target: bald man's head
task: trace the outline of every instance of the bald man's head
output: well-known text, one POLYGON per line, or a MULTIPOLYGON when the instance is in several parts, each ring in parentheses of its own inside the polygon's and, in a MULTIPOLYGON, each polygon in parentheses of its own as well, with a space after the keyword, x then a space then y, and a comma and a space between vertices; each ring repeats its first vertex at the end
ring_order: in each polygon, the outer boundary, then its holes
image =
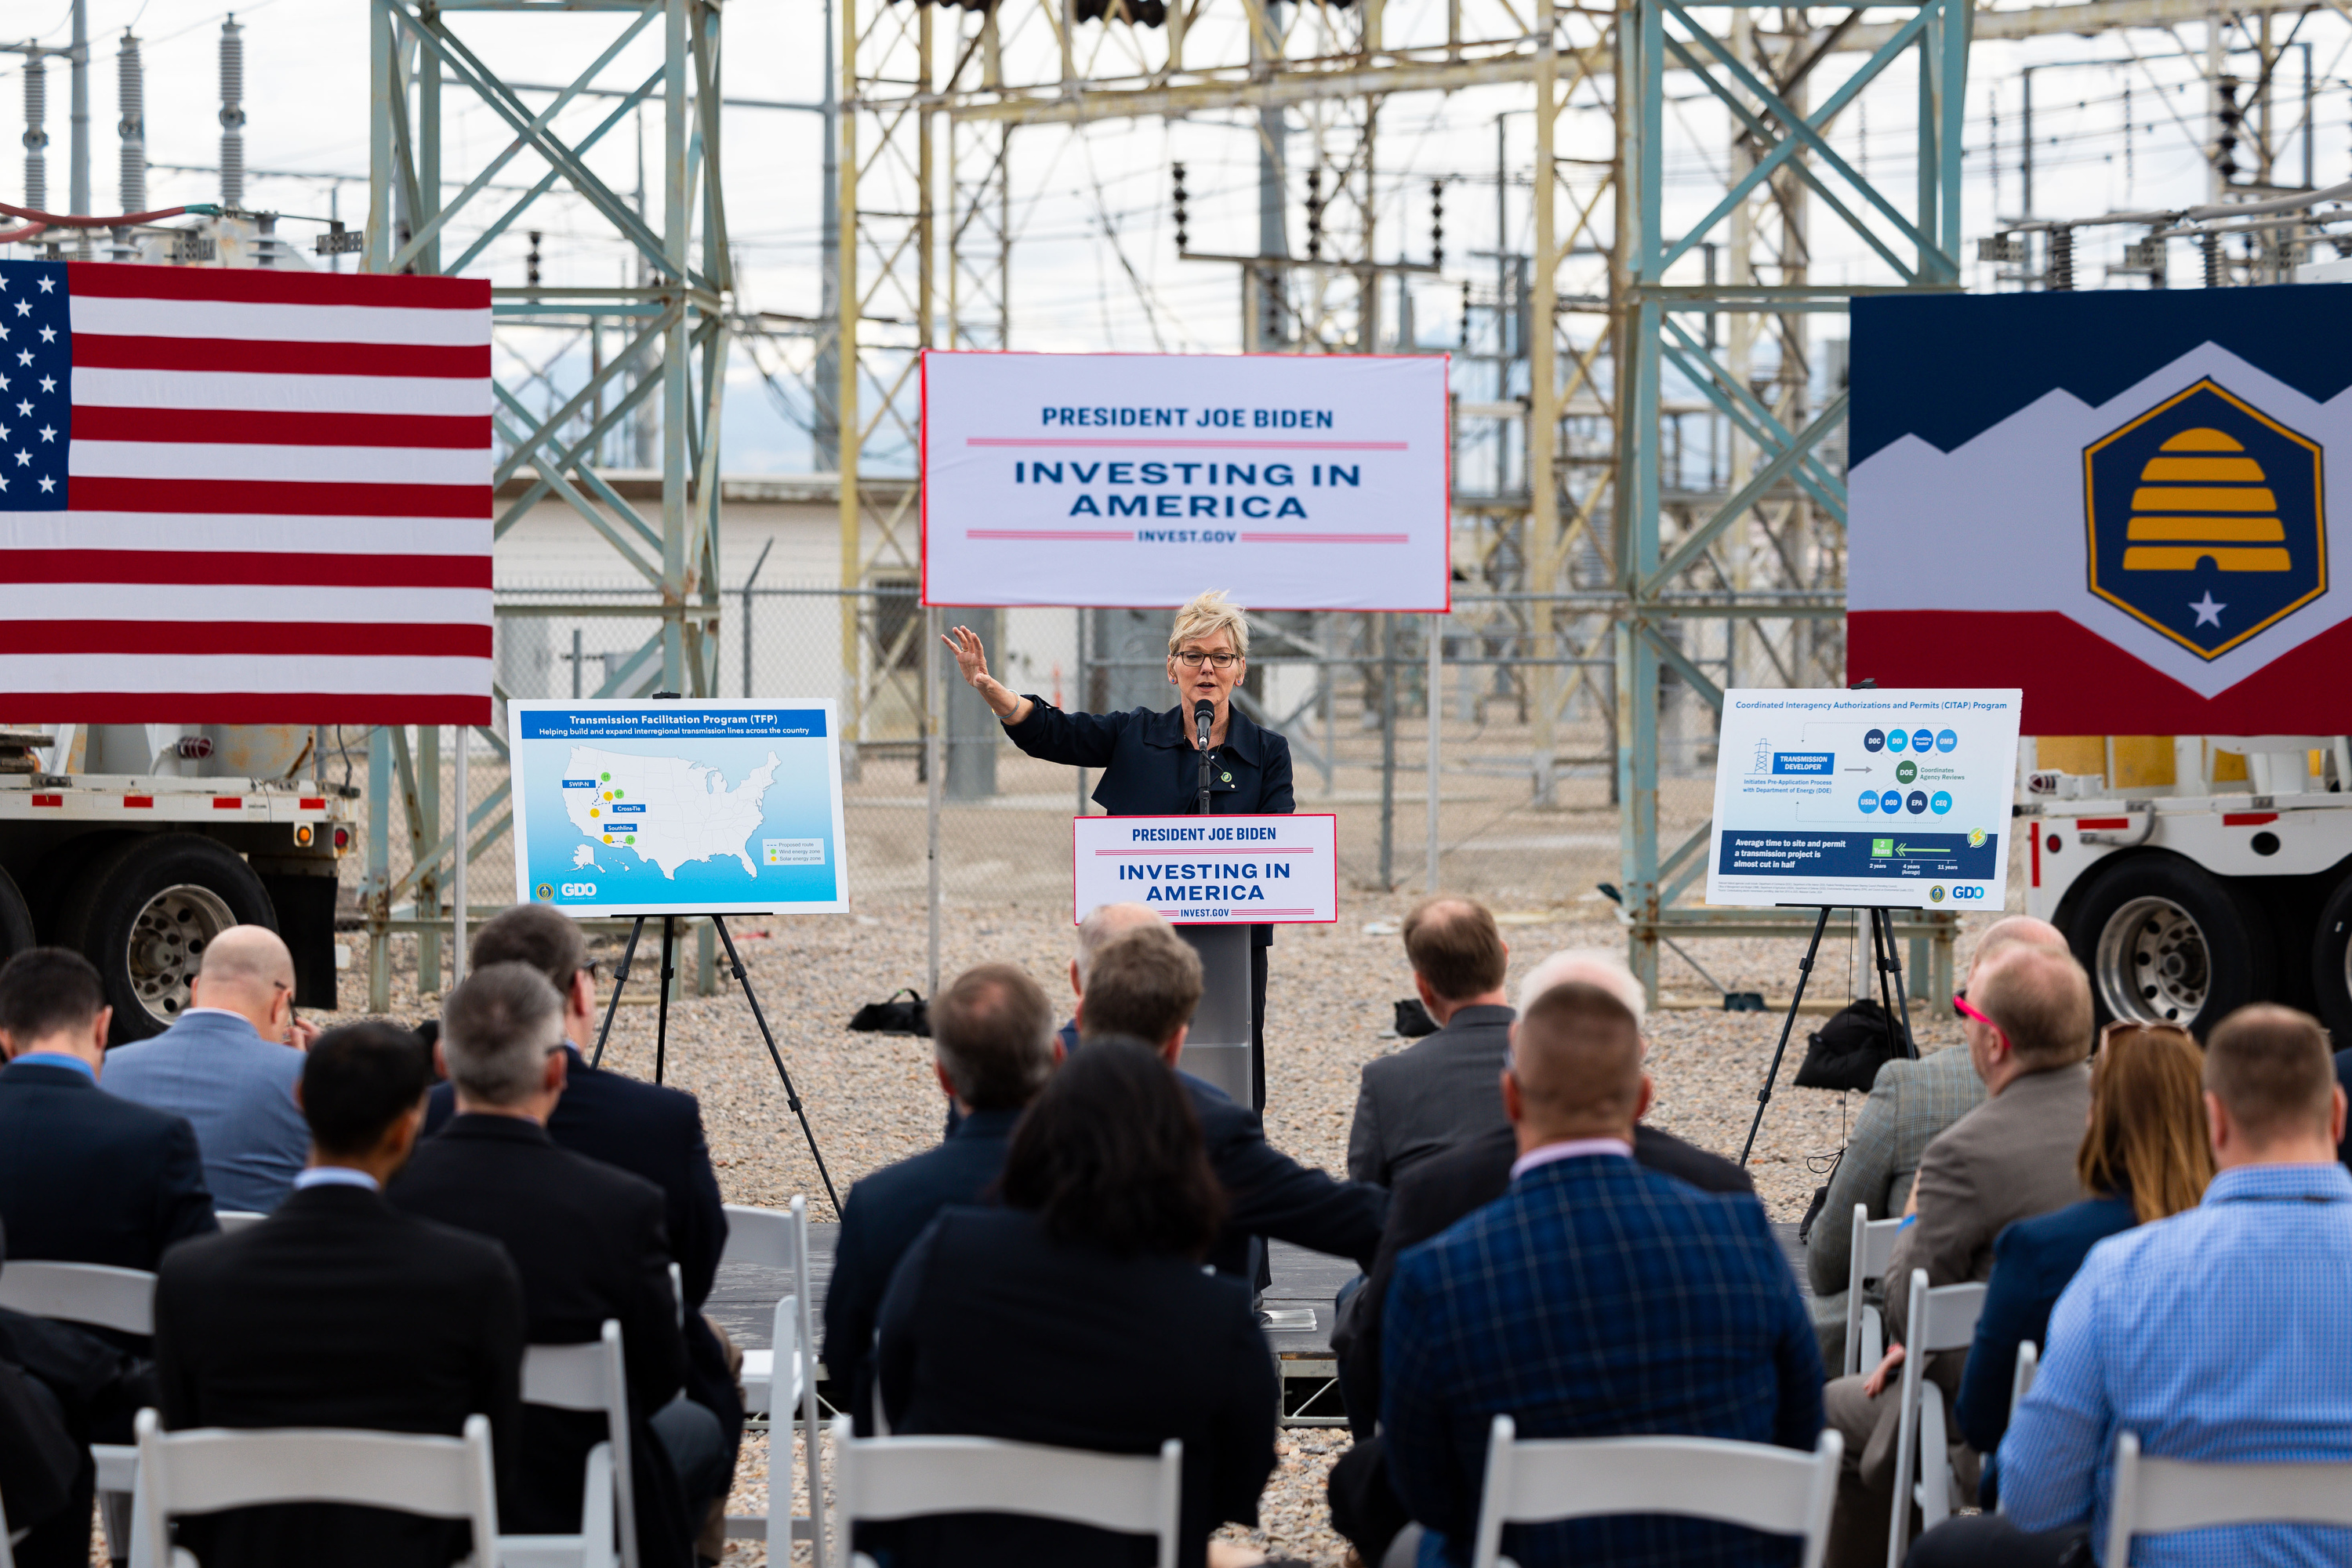
POLYGON ((1112 938, 1123 931, 1145 925, 1166 925, 1162 916, 1148 905, 1131 902, 1101 905, 1088 914, 1078 926, 1076 951, 1072 966, 1073 987, 1082 991, 1094 958, 1112 938))
POLYGON ((1993 955, 2012 945, 2023 945, 2061 953, 2072 951, 2064 933, 2049 921, 2026 915, 2009 915, 1996 921, 1982 932, 1972 953, 1969 973, 1971 976, 1993 955))
POLYGON ((2022 1067, 2030 1071, 2065 1066, 2087 1058, 2092 1044, 2093 1013, 2088 976, 2069 952, 2020 941, 1979 959, 1970 980, 1970 1002, 2000 1028, 2022 1067))
POLYGON ((281 1037, 297 980, 289 950, 278 933, 263 926, 247 924, 229 927, 216 935, 202 952, 199 971, 191 984, 191 1002, 194 1006, 223 1009, 244 1016, 261 1037, 276 1042, 281 1037))
POLYGON ((1629 1137, 1646 1103, 1646 1082, 1642 1070, 1643 1046, 1638 1020, 1622 1001, 1600 985, 1574 980, 1548 988, 1519 1017, 1513 1029, 1509 1075, 1516 1091, 1507 1091, 1507 1105, 1519 1127, 1521 1149, 1579 1137, 1629 1137))

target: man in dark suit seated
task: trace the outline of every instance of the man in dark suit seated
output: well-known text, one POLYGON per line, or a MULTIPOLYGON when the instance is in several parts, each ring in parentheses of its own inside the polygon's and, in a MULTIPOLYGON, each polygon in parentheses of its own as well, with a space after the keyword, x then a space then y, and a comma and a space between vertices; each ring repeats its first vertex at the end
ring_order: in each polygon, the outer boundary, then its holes
MULTIPOLYGON (((1321 1171, 1304 1167, 1267 1143, 1260 1117, 1204 1081, 1177 1071, 1200 1121, 1209 1159, 1227 1198, 1227 1217, 1205 1260, 1219 1272, 1250 1277, 1255 1270, 1251 1252, 1257 1238, 1278 1239, 1370 1266, 1388 1210, 1388 1194, 1376 1184, 1338 1181, 1321 1171)), ((1174 1069, 1204 983, 1198 956, 1156 916, 1104 942, 1087 965, 1076 1023, 1082 1037, 1116 1034, 1149 1042, 1174 1069)))
MULTIPOLYGON (((379 1194, 408 1158, 423 1120, 430 1067, 414 1035, 388 1025, 368 1023, 327 1031, 308 1054, 299 1091, 312 1141, 310 1163, 271 1217, 236 1234, 198 1239, 173 1250, 160 1272, 155 1306, 162 1417, 167 1429, 319 1427, 457 1436, 475 1413, 490 1419, 494 1458, 502 1472, 515 1458, 525 1317, 516 1268, 495 1242, 398 1212, 379 1194)), ((335 1563, 340 1568, 437 1568, 488 1546, 471 1542, 466 1523, 349 1505, 297 1504, 188 1517, 178 1521, 179 1539, 206 1568, 274 1568, 291 1563, 335 1563)))
MULTIPOLYGON (((1422 1163, 1397 1184, 1381 1244, 1366 1284, 1352 1297, 1332 1336, 1341 1389, 1357 1442, 1335 1462, 1328 1487, 1335 1529, 1352 1542, 1365 1562, 1377 1563, 1411 1518, 1387 1471, 1384 1439, 1375 1432, 1380 1406, 1382 1318, 1388 1289, 1402 1253, 1506 1194, 1519 1152, 1517 1129, 1507 1118, 1501 1126, 1422 1163)), ((1635 1126, 1632 1147, 1637 1165, 1709 1193, 1753 1194, 1753 1182, 1738 1165, 1643 1121, 1635 1126)), ((1529 1005, 1555 984, 1577 982, 1597 986, 1618 999, 1640 1021, 1645 1001, 1640 982, 1614 957, 1576 951, 1553 953, 1527 976, 1518 994, 1529 1005)))
MULTIPOLYGON (((1638 1022, 1622 1002, 1598 986, 1572 982, 1549 990, 1520 1016, 1504 1093, 1519 1152, 1506 1194, 1398 1259, 1384 1316, 1382 1419, 1390 1471, 1413 1518, 1426 1530, 1421 1561, 1461 1564, 1470 1556, 1493 1416, 1508 1413, 1526 1439, 1650 1435, 1707 1436, 1811 1448, 1823 1424, 1820 1352, 1793 1276, 1759 1205, 1749 1197, 1707 1194, 1637 1164, 1634 1131, 1651 1097, 1638 1022)), ((1507 1529, 1502 1549, 1526 1568, 1578 1563, 1794 1563, 1798 1543, 1704 1521, 1620 1516, 1507 1529)))
POLYGON ((217 1228, 197 1141, 187 1119, 113 1097, 100 1089, 111 1016, 97 970, 79 953, 58 948, 35 948, 16 955, 0 971, 0 1037, 10 1061, 0 1076, 0 1216, 11 1257, 153 1270, 171 1243, 217 1228))
MULTIPOLYGON (((740 1445, 743 1417, 735 1369, 740 1359, 703 1310, 726 1242, 728 1224, 696 1100, 691 1094, 591 1067, 582 1052, 593 1048, 597 1028, 597 999, 585 942, 574 921, 542 904, 511 907, 480 927, 468 949, 475 966, 520 961, 545 974, 563 1000, 565 1089, 545 1127, 556 1145, 642 1177, 664 1190, 669 1255, 679 1265, 686 1310, 686 1392, 694 1402, 719 1415, 728 1436, 730 1472, 740 1445)), ((442 1083, 433 1092, 425 1126, 428 1138, 455 1114, 455 1088, 442 1083)), ((715 1559, 723 1552, 723 1508, 714 1507, 697 1545, 699 1555, 715 1559)))
POLYGON ((845 1201, 824 1308, 824 1358, 836 1401, 853 1413, 862 1434, 871 1432, 870 1352, 883 1296, 902 1256, 942 1207, 986 1202, 1002 1170, 1015 1124, 1054 1069, 1052 1010, 1043 992, 1021 969, 1009 964, 988 964, 966 972, 936 998, 930 1011, 936 1075, 960 1116, 940 1146, 872 1173, 853 1185, 845 1201))
MULTIPOLYGON (((457 1093, 457 1115, 422 1146, 388 1193, 396 1208, 496 1239, 518 1267, 532 1345, 593 1342, 607 1318, 620 1321, 626 1372, 639 1558, 645 1568, 687 1568, 702 1515, 730 1477, 719 1418, 680 1394, 685 1354, 669 1267, 661 1190, 638 1176, 557 1147, 544 1127, 565 1089, 561 999, 539 971, 517 962, 479 967, 445 1000, 437 1052, 457 1093)), ((510 1467, 499 1506, 503 1530, 520 1534, 572 1533, 580 1530, 584 1457, 607 1434, 601 1415, 525 1405, 521 1453, 510 1467)))
POLYGON ((1508 951, 1488 910, 1470 899, 1435 895, 1420 902, 1406 915, 1402 934, 1419 998, 1438 1031, 1365 1064, 1349 1131, 1348 1168, 1352 1178, 1391 1186, 1416 1164, 1481 1132, 1507 1129, 1498 1087, 1513 1015, 1504 990, 1508 951))

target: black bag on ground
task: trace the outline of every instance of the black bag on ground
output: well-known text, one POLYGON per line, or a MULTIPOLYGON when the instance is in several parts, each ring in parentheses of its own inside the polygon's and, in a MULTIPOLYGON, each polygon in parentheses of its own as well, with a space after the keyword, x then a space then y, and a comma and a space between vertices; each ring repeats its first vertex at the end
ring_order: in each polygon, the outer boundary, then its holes
POLYGON ((846 1026, 851 1031, 911 1035, 929 1038, 931 1033, 928 1016, 928 1003, 912 988, 903 988, 884 1002, 863 1005, 846 1026))
POLYGON ((1407 1038, 1420 1037, 1437 1032, 1439 1027, 1416 996, 1397 1001, 1393 1005, 1393 1031, 1397 1036, 1407 1038))
POLYGON ((1856 998, 1808 1037, 1807 1051, 1795 1077, 1797 1088, 1870 1090, 1880 1068, 1900 1051, 1897 1025, 1876 999, 1856 998))

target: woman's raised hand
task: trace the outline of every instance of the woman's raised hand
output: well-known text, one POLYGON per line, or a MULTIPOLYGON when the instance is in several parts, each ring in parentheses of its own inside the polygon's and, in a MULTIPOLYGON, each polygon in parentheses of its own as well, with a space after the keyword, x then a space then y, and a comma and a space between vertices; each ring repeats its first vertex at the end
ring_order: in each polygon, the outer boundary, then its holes
POLYGON ((953 654, 961 676, 971 686, 984 692, 990 685, 996 684, 989 675, 984 649, 981 638, 967 626, 956 626, 941 639, 953 654))
POLYGON ((955 657, 961 677, 981 695, 1000 720, 1009 724, 1026 719, 1029 706, 1025 700, 988 674, 985 652, 980 637, 967 626, 956 626, 941 638, 955 657))

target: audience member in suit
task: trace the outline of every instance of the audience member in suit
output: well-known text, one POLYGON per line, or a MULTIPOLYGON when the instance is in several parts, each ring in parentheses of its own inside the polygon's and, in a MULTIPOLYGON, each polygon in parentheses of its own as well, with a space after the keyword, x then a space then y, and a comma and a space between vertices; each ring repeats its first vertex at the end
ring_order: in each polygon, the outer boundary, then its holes
POLYGON ((209 1190, 220 1208, 268 1213, 286 1196, 307 1158, 308 1131, 294 1099, 304 1050, 316 1037, 316 1026, 294 1016, 294 963, 283 940, 268 927, 240 924, 221 932, 204 949, 200 972, 191 982, 191 1005, 162 1036, 113 1049, 107 1059, 105 1088, 112 1095, 188 1119, 196 1134, 209 1190))
MULTIPOLYGON (((695 1099, 688 1093, 593 1068, 582 1053, 593 1047, 597 1027, 596 987, 584 941, 575 921, 542 904, 512 906, 480 927, 468 949, 476 966, 520 961, 547 976, 563 1000, 565 1090, 545 1127, 556 1145, 645 1178, 664 1190, 669 1255, 679 1265, 686 1307, 687 1393, 693 1401, 718 1415, 728 1435, 730 1474, 740 1441, 743 1415, 735 1367, 740 1357, 703 1310, 728 1237, 726 1215, 695 1099)), ((426 1124, 428 1137, 455 1113, 455 1089, 445 1082, 433 1089, 426 1124)), ((697 1545, 700 1555, 716 1559, 723 1551, 723 1511, 715 1508, 697 1545)))
MULTIPOLYGON (((1378 1563, 1411 1519, 1386 1470, 1385 1442, 1375 1431, 1381 1399, 1381 1329, 1385 1300, 1399 1258, 1406 1249, 1433 1237, 1507 1193, 1518 1152, 1517 1129, 1506 1119, 1502 1126, 1423 1163, 1398 1183, 1370 1279, 1348 1301, 1333 1334, 1341 1389, 1357 1441, 1334 1465, 1327 1486, 1335 1529, 1354 1545, 1364 1563, 1378 1563)), ((1753 1194, 1753 1182, 1739 1166, 1643 1121, 1633 1129, 1633 1159, 1638 1165, 1710 1193, 1753 1194)), ((1518 1000, 1527 1007, 1555 985, 1575 982, 1595 985, 1614 996, 1641 1022, 1646 1001, 1642 985, 1615 955, 1571 949, 1548 957, 1522 984, 1518 1000)))
POLYGON ((1955 1406, 1960 1434, 1987 1460, 1979 1492, 1984 1513, 1956 1517, 1919 1538, 1907 1562, 1927 1568, 1994 1561, 2054 1568, 2084 1531, 2079 1527, 2034 1535, 1996 1511, 1997 1449, 2009 1424, 2019 1345, 2030 1340, 2047 1356, 2052 1311, 2093 1247, 2110 1236, 2197 1207, 2215 1172, 2202 1092, 2203 1052, 2189 1031, 2176 1026, 2110 1025, 2092 1062, 2092 1115, 2077 1153, 2077 1173, 2093 1198, 2009 1226, 1996 1243, 1994 1265, 1955 1406))
POLYGON ((930 1011, 935 1070, 941 1088, 961 1114, 955 1129, 938 1147, 870 1174, 852 1186, 845 1202, 824 1303, 824 1355, 836 1400, 854 1414, 862 1433, 872 1432, 868 1353, 883 1297, 900 1258, 942 1207, 980 1204, 991 1199, 1017 1122, 1054 1070, 1052 1008, 1040 987, 1015 965, 988 964, 964 973, 936 998, 930 1011))
POLYGON ((217 1228, 196 1137, 187 1120, 105 1093, 100 1087, 111 1017, 97 971, 78 953, 55 947, 21 952, 0 969, 0 1035, 11 1058, 0 1076, 0 1215, 13 1257, 153 1270, 171 1243, 217 1228))
MULTIPOLYGON (((1911 1195, 1915 1220, 1900 1234, 1887 1268, 1886 1321, 1891 1347, 1877 1369, 1832 1381, 1824 1395, 1830 1421, 1845 1436, 1846 1448, 1827 1560, 1832 1568, 1856 1568, 1885 1561, 1890 1533, 1900 1376, 1910 1274, 1924 1268, 1931 1288, 1988 1279, 1996 1239, 2011 1223, 2066 1207, 2085 1196, 2074 1157, 2089 1116, 2090 1085, 2084 1060, 2092 1043, 2093 1010, 2087 976, 2070 953, 2013 943, 1975 965, 1969 997, 1955 999, 1963 1015, 1963 1034, 1989 1099, 1928 1144, 1911 1195)), ((1955 1350, 1931 1357, 1925 1371, 1944 1399, 1958 1392, 1964 1354, 1955 1350)), ((1977 1467, 1974 1451, 1956 1440, 1952 1456, 1964 1500, 1972 1500, 1977 1467)))
MULTIPOLYGON (((1824 1192, 1822 1204, 1808 1233, 1806 1258, 1815 1324, 1826 1366, 1843 1367, 1850 1271, 1853 1209, 1861 1204, 1874 1222, 1905 1213, 1913 1182, 1928 1142, 1983 1102, 1985 1093, 1969 1050, 1947 1047, 1915 1059, 1896 1058, 1881 1067, 1824 1192)), ((2019 942, 2060 952, 2069 951, 2064 934, 2048 921, 2017 914, 1998 920, 1982 933, 1971 955, 1970 974, 2004 946, 2019 942)), ((1959 994, 1969 994, 1966 977, 1959 994)))
MULTIPOLYGON (((2013 1524, 2031 1532, 2087 1528, 2091 1542, 2103 1542, 2112 1505, 2114 1453, 2120 1432, 2134 1432, 2145 1456, 2205 1464, 2352 1463, 2352 1326, 2342 1308, 2352 1285, 2352 1178, 2334 1157, 2346 1121, 2346 1098, 2333 1079, 2326 1033, 2314 1018, 2281 1006, 2256 1004, 2222 1019, 2208 1035, 2202 1083, 2217 1173, 2198 1206, 2158 1224, 2140 1226, 2096 1245, 2062 1296, 2050 1322, 2050 1353, 2000 1445, 2003 1503, 2013 1524)), ((2352 1560, 2352 1530, 2298 1523, 2218 1527, 2135 1540, 2131 1562, 2152 1568, 2195 1563, 2340 1563, 2352 1560)))
MULTIPOLYGON (((1170 1437, 1183 1443, 1179 1563, 1202 1568, 1211 1531, 1223 1521, 1255 1524, 1258 1497, 1274 1466, 1277 1391, 1273 1362, 1242 1283, 1202 1268, 1223 1203, 1188 1097, 1150 1050, 1134 1041, 1090 1033, 1087 1047, 1054 1074, 1013 1134, 1002 1179, 1004 1207, 944 1209, 901 1261, 883 1303, 877 1361, 877 1391, 895 1433, 971 1435, 1117 1453, 1151 1455, 1170 1437)), ((1152 1563, 1157 1542, 1049 1521, 983 1515, 919 1519, 891 1529, 898 1567, 1152 1563)))
MULTIPOLYGON (((1339 1182, 1323 1172, 1300 1165, 1267 1143, 1260 1117, 1204 1081, 1178 1070, 1176 1074, 1192 1106, 1225 1200, 1223 1223, 1206 1260, 1221 1273, 1259 1278, 1264 1254, 1252 1260, 1254 1238, 1277 1239, 1370 1266, 1389 1205, 1386 1190, 1368 1184, 1339 1182)), ((1192 1015, 1202 993, 1202 973, 1197 954, 1168 929, 1162 917, 1139 906, 1110 906, 1089 918, 1115 919, 1110 910, 1142 910, 1143 921, 1105 940, 1090 962, 1079 1002, 1078 1029, 1085 1039, 1113 1034, 1150 1042, 1172 1069, 1177 1068, 1192 1015)))
MULTIPOLYGON (((573 1344, 594 1341, 606 1319, 620 1322, 628 1390, 639 1560, 644 1568, 688 1568, 702 1516, 730 1479, 719 1418, 680 1394, 685 1352, 670 1273, 662 1192, 645 1179, 556 1146, 544 1126, 565 1089, 561 998, 536 968, 516 962, 478 967, 445 1001, 437 1051, 457 1095, 457 1115, 422 1146, 387 1194, 397 1209, 491 1237, 504 1247, 520 1275, 530 1344, 573 1344)), ((607 1433, 602 1415, 525 1405, 521 1445, 499 1501, 503 1529, 521 1534, 574 1533, 581 1526, 584 1458, 607 1433)))
MULTIPOLYGON (((516 1268, 496 1242, 397 1211, 380 1194, 410 1155, 423 1119, 429 1067, 413 1034, 371 1022, 328 1030, 306 1055, 299 1095, 312 1140, 311 1163, 271 1217, 245 1230, 175 1247, 161 1269, 155 1305, 162 1418, 167 1429, 333 1427, 457 1436, 470 1415, 489 1418, 494 1460, 503 1471, 516 1455, 525 1313, 516 1268)), ((206 1568, 276 1568, 297 1563, 334 1563, 340 1568, 438 1568, 479 1549, 466 1524, 357 1506, 300 1503, 182 1518, 178 1536, 206 1568)))
POLYGON ((1416 992, 1438 1031, 1364 1065, 1349 1137, 1348 1169, 1350 1178, 1393 1187, 1401 1175, 1421 1162, 1475 1135, 1506 1126, 1497 1083, 1507 1055, 1507 1035, 1514 1016, 1504 991, 1508 952, 1489 910, 1470 899, 1437 895, 1422 900, 1404 918, 1402 938, 1416 992))
MULTIPOLYGON (((1651 1099, 1638 1019, 1615 995, 1574 981, 1550 989, 1520 1015, 1503 1093, 1520 1152, 1507 1194, 1399 1258, 1384 1315, 1382 1418, 1391 1475, 1423 1534, 1420 1562, 1459 1565, 1470 1560, 1493 1417, 1508 1413, 1525 1439, 1674 1434, 1764 1442, 1811 1450, 1822 1425, 1819 1352, 1794 1279, 1759 1205, 1750 1196, 1707 1194, 1639 1165, 1633 1157, 1633 1132, 1651 1099)), ((1570 1563, 1795 1563, 1797 1542, 1705 1521, 1618 1516, 1506 1529, 1502 1549, 1525 1568, 1570 1563)))

